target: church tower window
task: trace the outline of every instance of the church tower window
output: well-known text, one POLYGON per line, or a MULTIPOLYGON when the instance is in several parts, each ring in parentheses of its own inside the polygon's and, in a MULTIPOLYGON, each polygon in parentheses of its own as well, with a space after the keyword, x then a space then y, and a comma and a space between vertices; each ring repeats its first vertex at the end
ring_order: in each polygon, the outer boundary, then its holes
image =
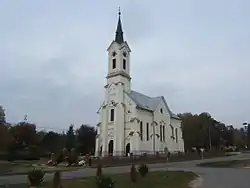
POLYGON ((114 120, 114 109, 111 109, 110 112, 110 121, 113 122, 114 120))
POLYGON ((126 61, 127 60, 123 59, 123 69, 126 70, 126 61))
POLYGON ((115 69, 116 67, 116 61, 115 57, 112 61, 112 68, 115 69))

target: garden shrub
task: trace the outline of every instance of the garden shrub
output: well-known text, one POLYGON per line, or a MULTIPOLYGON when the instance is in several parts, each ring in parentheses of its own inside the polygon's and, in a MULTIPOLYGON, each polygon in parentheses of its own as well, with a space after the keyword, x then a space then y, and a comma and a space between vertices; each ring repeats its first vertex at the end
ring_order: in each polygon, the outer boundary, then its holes
POLYGON ((148 166, 146 164, 142 164, 139 166, 139 170, 138 170, 142 177, 145 177, 147 175, 148 171, 148 166))
POLYGON ((34 169, 28 173, 28 179, 30 183, 30 186, 40 186, 42 184, 45 173, 41 170, 34 169))
POLYGON ((61 175, 59 171, 58 171, 56 172, 55 173, 53 179, 53 188, 61 188, 62 187, 61 182, 61 175))
POLYGON ((134 164, 133 164, 130 170, 130 178, 133 183, 136 183, 137 179, 137 172, 134 164))
POLYGON ((102 168, 101 164, 98 164, 96 174, 97 178, 98 177, 102 176, 102 168))
POLYGON ((114 188, 114 186, 115 182, 113 181, 111 177, 105 176, 99 176, 101 177, 97 177, 96 180, 97 188, 114 188))

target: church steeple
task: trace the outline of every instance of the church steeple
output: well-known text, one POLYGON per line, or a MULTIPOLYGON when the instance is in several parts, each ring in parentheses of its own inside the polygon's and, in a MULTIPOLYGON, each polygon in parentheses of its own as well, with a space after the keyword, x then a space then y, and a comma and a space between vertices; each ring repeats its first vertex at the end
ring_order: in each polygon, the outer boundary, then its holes
POLYGON ((119 8, 118 17, 119 15, 118 22, 116 32, 115 38, 115 42, 120 43, 118 44, 122 44, 124 42, 123 35, 122 26, 120 17, 121 13, 120 10, 120 6, 119 8))

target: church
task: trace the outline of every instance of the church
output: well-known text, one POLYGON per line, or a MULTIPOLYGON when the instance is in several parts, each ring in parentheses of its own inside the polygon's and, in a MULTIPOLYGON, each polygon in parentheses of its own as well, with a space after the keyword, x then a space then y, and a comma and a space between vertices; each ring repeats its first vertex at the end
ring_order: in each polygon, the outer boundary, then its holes
POLYGON ((99 117, 99 122, 97 125, 97 131, 95 151, 95 157, 137 155, 162 153, 171 152, 169 153, 184 152, 184 142, 182 137, 181 120, 179 117, 170 110, 164 97, 163 96, 151 97, 133 90, 131 88, 130 62, 131 50, 128 43, 124 40, 121 19, 121 14, 119 10, 118 23, 114 39, 107 49, 108 53, 108 72, 106 77, 107 83, 104 87, 105 93, 105 98, 98 111, 99 117))

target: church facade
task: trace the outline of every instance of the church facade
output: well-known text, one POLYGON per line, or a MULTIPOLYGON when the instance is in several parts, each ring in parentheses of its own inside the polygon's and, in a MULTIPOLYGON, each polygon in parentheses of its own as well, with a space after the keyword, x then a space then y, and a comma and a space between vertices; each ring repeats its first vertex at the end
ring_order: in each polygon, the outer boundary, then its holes
POLYGON ((127 42, 124 41, 121 20, 119 11, 119 16, 115 38, 107 49, 108 53, 108 66, 107 83, 104 87, 105 91, 105 99, 97 112, 99 115, 99 122, 97 125, 97 131, 95 152, 95 156, 103 157, 108 155, 119 156, 123 156, 131 154, 136 155, 140 155, 145 153, 149 154, 172 152, 184 152, 184 144, 182 136, 181 119, 170 110, 163 96, 155 97, 150 97, 135 91, 131 89, 130 63, 131 50, 127 42))

